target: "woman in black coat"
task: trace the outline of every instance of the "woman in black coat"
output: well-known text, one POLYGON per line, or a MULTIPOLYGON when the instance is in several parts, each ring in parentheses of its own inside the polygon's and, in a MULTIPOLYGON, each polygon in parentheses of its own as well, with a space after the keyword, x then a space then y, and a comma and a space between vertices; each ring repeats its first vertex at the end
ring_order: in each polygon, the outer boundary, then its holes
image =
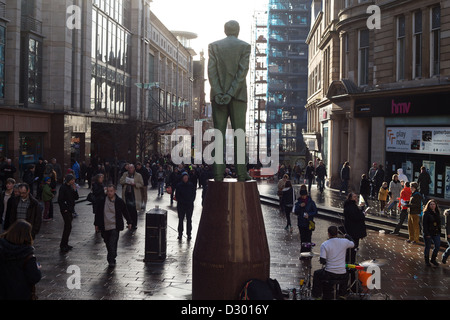
MULTIPOLYGON (((345 232, 354 240, 355 246, 355 250, 359 245, 359 240, 367 236, 365 221, 365 216, 362 208, 357 205, 358 197, 357 193, 350 193, 347 199, 344 203, 344 222, 345 232)), ((352 249, 350 259, 350 263, 354 264, 355 261, 356 251, 352 249)))
POLYGON ((285 182, 285 187, 286 188, 282 189, 282 196, 281 201, 282 205, 285 210, 286 217, 287 223, 285 230, 289 230, 291 233, 293 230, 291 223, 291 215, 295 201, 295 196, 291 181, 289 180, 285 182))
POLYGON ((93 208, 93 212, 95 215, 96 211, 96 207, 97 207, 99 203, 103 202, 105 199, 105 194, 104 175, 102 174, 98 174, 93 178, 92 185, 92 191, 94 198, 94 200, 92 204, 93 208))
POLYGON ((424 208, 423 221, 423 236, 425 244, 424 255, 425 264, 430 267, 430 259, 429 254, 431 247, 431 243, 434 242, 434 247, 431 259, 431 263, 437 266, 439 265, 436 260, 439 250, 441 241, 440 237, 441 231, 441 220, 440 211, 436 201, 432 199, 428 201, 428 202, 424 208))
POLYGON ((8 231, 0 236, 0 300, 30 300, 35 299, 35 285, 40 281, 41 277, 40 265, 38 265, 34 253, 33 242, 31 234, 32 225, 20 218, 12 225, 8 231))

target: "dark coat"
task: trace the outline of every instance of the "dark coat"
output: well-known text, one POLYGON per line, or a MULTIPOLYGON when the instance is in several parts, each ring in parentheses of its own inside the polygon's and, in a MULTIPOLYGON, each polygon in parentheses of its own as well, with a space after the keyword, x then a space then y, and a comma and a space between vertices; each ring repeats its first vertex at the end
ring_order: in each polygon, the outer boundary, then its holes
POLYGON ((180 182, 176 187, 175 192, 175 196, 178 203, 178 204, 187 205, 191 205, 194 203, 196 196, 196 187, 189 181, 187 182, 180 182))
POLYGON ((306 168, 305 174, 305 178, 308 179, 313 179, 315 175, 315 168, 312 166, 308 165, 306 168))
POLYGON ((354 239, 359 239, 363 238, 367 236, 365 221, 365 217, 363 211, 359 208, 354 200, 347 200, 344 204, 344 226, 347 234, 351 236, 354 239))
MULTIPOLYGON (((32 229, 31 233, 33 238, 37 235, 40 229, 42 221, 42 216, 43 208, 35 198, 30 194, 29 199, 30 197, 30 203, 28 209, 27 208, 26 221, 32 225, 32 229)), ((11 203, 11 209, 9 212, 9 225, 5 226, 5 228, 11 226, 17 219, 17 207, 20 200, 21 202, 21 197, 17 197, 13 198, 11 197, 8 202, 8 208, 11 203)))
POLYGON ((361 179, 360 184, 360 189, 359 193, 362 195, 369 195, 371 190, 371 184, 369 179, 361 179))
POLYGON ((421 194, 428 195, 429 193, 429 185, 432 183, 431 178, 428 172, 421 172, 419 175, 417 182, 419 185, 419 189, 421 194))
POLYGON ((341 179, 344 180, 350 180, 350 167, 348 166, 344 166, 341 170, 341 179))
POLYGON ((322 180, 327 176, 326 169, 325 165, 319 165, 316 169, 316 175, 318 179, 322 180))
POLYGON ((282 191, 282 195, 281 202, 283 206, 284 207, 288 207, 292 208, 295 202, 295 197, 294 192, 292 187, 288 188, 284 188, 282 191))
MULTIPOLYGON (((114 203, 115 208, 116 220, 116 230, 120 231, 124 230, 124 225, 123 218, 127 219, 126 220, 128 225, 132 224, 131 219, 126 206, 125 202, 116 194, 116 199, 114 203)), ((104 214, 105 202, 110 200, 106 197, 101 201, 97 203, 95 214, 94 225, 98 227, 100 231, 104 231, 105 228, 104 223, 104 214)))
POLYGON ((61 212, 63 212, 67 211, 73 213, 74 213, 75 209, 75 201, 79 199, 79 197, 78 192, 71 187, 71 186, 65 183, 63 184, 62 184, 59 190, 58 198, 58 202, 61 212))
POLYGON ((297 224, 299 228, 308 228, 309 226, 309 222, 314 220, 314 216, 318 213, 317 208, 315 202, 309 197, 307 197, 307 201, 305 207, 301 207, 301 202, 300 198, 295 204, 295 207, 294 214, 298 216, 297 220, 297 224), (308 218, 304 218, 304 213, 308 213, 308 218))
POLYGON ((441 218, 439 213, 438 212, 434 212, 430 210, 428 210, 424 212, 423 217, 423 233, 424 237, 429 236, 439 236, 441 232, 441 218))
POLYGON ((34 256, 34 247, 27 245, 15 245, 10 243, 5 239, 0 239, 0 300, 31 300, 32 296, 32 286, 39 282, 41 278, 41 272, 38 268, 36 259, 34 256))
POLYGON ((422 212, 422 195, 418 192, 417 191, 413 194, 412 195, 409 204, 406 206, 409 207, 409 213, 411 214, 415 214, 420 215, 422 212))

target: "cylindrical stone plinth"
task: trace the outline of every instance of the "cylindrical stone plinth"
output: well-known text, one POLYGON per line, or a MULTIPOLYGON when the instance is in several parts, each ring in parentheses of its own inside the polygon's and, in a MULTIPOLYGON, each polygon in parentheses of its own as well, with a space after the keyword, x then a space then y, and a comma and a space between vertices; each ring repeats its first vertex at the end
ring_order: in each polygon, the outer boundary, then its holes
POLYGON ((217 182, 210 180, 197 235, 193 255, 193 273, 192 296, 193 300, 236 300, 246 281, 253 279, 267 280, 270 275, 270 255, 256 181, 242 182, 236 182, 236 180, 217 182))

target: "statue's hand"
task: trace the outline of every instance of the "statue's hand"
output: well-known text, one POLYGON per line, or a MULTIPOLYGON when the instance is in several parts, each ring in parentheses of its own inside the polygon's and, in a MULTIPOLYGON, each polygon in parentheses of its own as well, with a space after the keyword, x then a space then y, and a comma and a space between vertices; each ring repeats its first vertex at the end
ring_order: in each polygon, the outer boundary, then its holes
POLYGON ((219 105, 228 105, 231 101, 232 97, 230 95, 226 94, 219 94, 215 96, 215 102, 219 105))
POLYGON ((224 94, 222 100, 224 105, 228 105, 231 101, 232 97, 228 94, 224 94))
POLYGON ((214 99, 215 99, 215 101, 218 105, 222 105, 223 104, 222 99, 223 101, 223 94, 219 94, 217 95, 216 95, 214 99))

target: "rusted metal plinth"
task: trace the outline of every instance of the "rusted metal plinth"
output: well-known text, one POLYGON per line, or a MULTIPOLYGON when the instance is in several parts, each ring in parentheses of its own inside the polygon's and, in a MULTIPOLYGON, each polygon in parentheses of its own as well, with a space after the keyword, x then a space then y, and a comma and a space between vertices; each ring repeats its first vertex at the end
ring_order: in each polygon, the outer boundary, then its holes
POLYGON ((209 181, 207 196, 205 200, 193 254, 193 273, 192 296, 193 300, 236 300, 246 281, 253 279, 268 280, 270 273, 270 255, 256 181, 242 182, 227 179, 223 182, 209 181))

